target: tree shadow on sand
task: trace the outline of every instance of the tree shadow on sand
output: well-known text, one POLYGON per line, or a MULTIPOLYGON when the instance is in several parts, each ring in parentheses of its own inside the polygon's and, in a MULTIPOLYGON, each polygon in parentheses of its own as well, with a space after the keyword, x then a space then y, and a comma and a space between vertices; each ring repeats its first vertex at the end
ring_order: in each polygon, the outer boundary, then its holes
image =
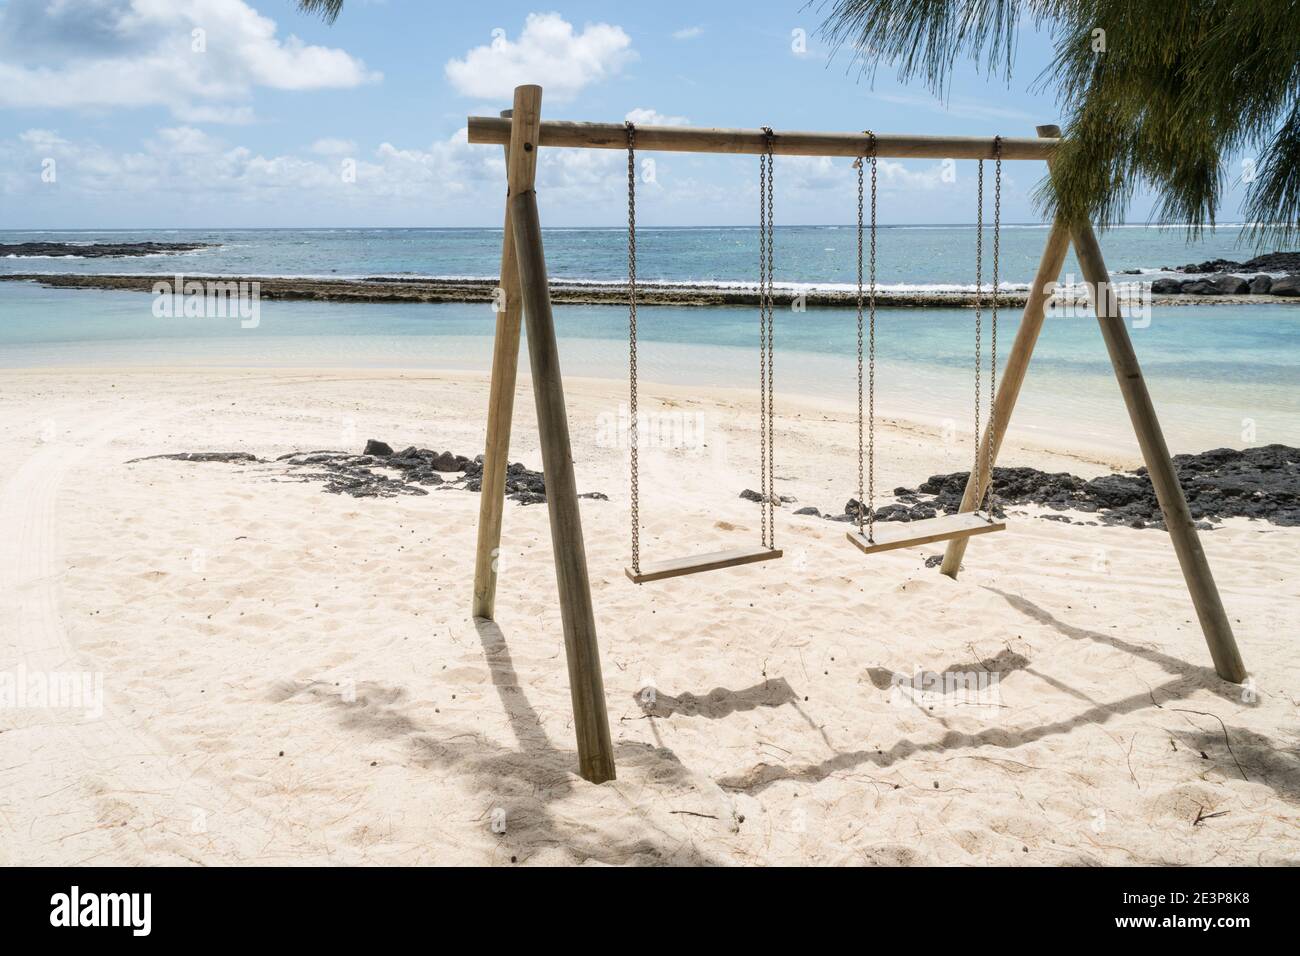
MULTIPOLYGON (((630 817, 641 830, 625 837, 597 820, 591 825, 558 809, 562 801, 587 784, 575 777, 576 751, 557 747, 547 736, 540 718, 520 686, 507 642, 496 623, 478 618, 475 623, 492 680, 518 748, 501 747, 474 730, 433 733, 410 716, 405 689, 371 682, 357 683, 354 701, 345 699, 334 685, 317 682, 278 692, 276 700, 307 693, 338 710, 341 728, 361 735, 408 741, 415 765, 424 769, 455 772, 484 796, 483 825, 489 826, 489 816, 497 806, 506 810, 506 829, 499 836, 503 854, 524 858, 543 846, 563 851, 575 864, 592 860, 613 864, 628 862, 715 865, 722 862, 696 848, 685 835, 679 841, 637 816, 630 817)), ((693 786, 692 776, 669 749, 625 741, 614 746, 620 773, 652 780, 657 784, 693 786)))
MULTIPOLYGON (((1028 666, 1027 661, 1017 667, 1092 705, 1068 719, 1020 729, 990 728, 974 734, 951 732, 925 744, 902 739, 888 750, 861 750, 845 752, 823 761, 794 766, 774 766, 763 763, 716 781, 725 789, 755 794, 781 781, 813 782, 869 764, 884 769, 919 755, 994 748, 1008 750, 1091 725, 1102 725, 1119 716, 1180 701, 1199 690, 1207 690, 1234 704, 1240 703, 1241 688, 1220 679, 1211 668, 1193 665, 1150 647, 1062 622, 1045 609, 1019 596, 989 588, 1021 613, 1071 639, 1093 641, 1153 663, 1174 677, 1152 689, 1114 702, 1095 702, 1082 692, 1028 666)), ((1239 778, 1242 772, 1252 781, 1265 783, 1288 803, 1300 803, 1300 756, 1256 731, 1224 724, 1221 731, 1217 720, 1208 721, 1215 727, 1185 736, 1184 743, 1191 750, 1219 755, 1216 764, 1228 778, 1239 778)))

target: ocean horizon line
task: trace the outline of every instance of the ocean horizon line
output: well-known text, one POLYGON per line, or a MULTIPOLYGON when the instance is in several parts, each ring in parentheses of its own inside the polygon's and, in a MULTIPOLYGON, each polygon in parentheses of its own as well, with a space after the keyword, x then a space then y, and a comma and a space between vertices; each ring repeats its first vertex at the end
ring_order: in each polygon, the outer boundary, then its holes
MULTIPOLYGON (((359 232, 461 232, 468 231, 502 233, 501 225, 418 226, 177 226, 26 228, 0 227, 0 234, 39 234, 43 235, 143 233, 148 232, 170 234, 193 232, 305 232, 336 233, 359 232)), ((1179 223, 1120 223, 1097 227, 1103 231, 1119 229, 1144 229, 1167 230, 1201 229, 1205 230, 1253 228, 1270 224, 1247 222, 1193 224, 1179 223)), ((751 231, 758 228, 757 224, 638 225, 637 232, 660 231, 696 231, 719 230, 751 231)), ((975 222, 933 223, 878 223, 878 229, 906 230, 911 229, 975 229, 975 222)), ((625 232, 627 225, 546 225, 546 231, 600 231, 625 232)), ((855 223, 776 223, 774 229, 855 229, 855 223)), ((1003 222, 1001 228, 1048 230, 1051 224, 1046 222, 1003 222)), ((992 229, 991 224, 985 223, 985 230, 992 229)))

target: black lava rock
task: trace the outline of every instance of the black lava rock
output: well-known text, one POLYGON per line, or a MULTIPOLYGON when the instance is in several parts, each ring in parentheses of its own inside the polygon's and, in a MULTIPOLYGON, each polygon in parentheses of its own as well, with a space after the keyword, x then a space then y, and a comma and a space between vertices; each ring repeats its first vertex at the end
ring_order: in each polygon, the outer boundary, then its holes
POLYGON ((1289 297, 1300 296, 1300 275, 1290 275, 1273 280, 1270 290, 1270 294, 1289 297))
MULTIPOLYGON (((358 497, 391 497, 399 495, 428 495, 426 488, 458 489, 475 492, 481 491, 483 455, 472 459, 446 451, 440 452, 410 446, 395 454, 387 443, 372 439, 366 443, 364 455, 354 455, 337 451, 295 452, 279 456, 276 460, 289 468, 287 480, 322 481, 327 492, 358 497), (398 474, 375 472, 376 467, 398 474), (458 478, 444 477, 459 472, 458 478)), ((505 485, 506 497, 522 504, 534 504, 546 501, 544 475, 517 462, 508 464, 505 485)), ((239 452, 202 452, 163 455, 151 457, 196 462, 266 462, 250 454, 239 452)), ((587 492, 579 497, 599 500, 609 500, 602 492, 587 492)))
POLYGON ((440 472, 463 472, 470 461, 464 456, 455 455, 449 451, 445 451, 433 456, 430 462, 430 468, 440 472))
POLYGON ((88 258, 135 257, 189 252, 220 245, 213 243, 163 243, 150 241, 131 243, 108 243, 104 242, 90 243, 32 242, 12 244, 0 244, 0 257, 24 258, 29 257, 65 257, 88 258))
POLYGON ((1211 260, 1197 264, 1193 263, 1166 270, 1204 274, 1228 272, 1248 273, 1253 272, 1275 272, 1300 273, 1300 252, 1276 252, 1258 256, 1244 262, 1221 259, 1211 260))
POLYGON ((264 461, 251 453, 237 452, 201 452, 197 453, 182 453, 157 455, 131 460, 127 463, 152 460, 171 460, 202 463, 260 463, 264 461))
POLYGON ((1211 280, 1212 284, 1219 290, 1220 294, 1231 295, 1241 295, 1249 293, 1250 283, 1245 278, 1235 275, 1216 275, 1211 280))
MULTIPOLYGON (((1300 449, 1277 444, 1243 450, 1215 449, 1198 454, 1174 456, 1173 464, 1195 520, 1219 520, 1229 517, 1247 517, 1285 526, 1300 526, 1300 449)), ((1130 474, 1114 474, 1086 480, 1064 473, 1051 474, 1028 468, 994 468, 994 487, 998 504, 1037 504, 1056 510, 1095 513, 1102 524, 1141 527, 1163 527, 1163 515, 1144 467, 1130 474)), ((969 472, 930 476, 917 490, 932 497, 928 504, 940 514, 958 511, 969 472)), ((912 521, 919 517, 915 504, 908 510, 912 521)))

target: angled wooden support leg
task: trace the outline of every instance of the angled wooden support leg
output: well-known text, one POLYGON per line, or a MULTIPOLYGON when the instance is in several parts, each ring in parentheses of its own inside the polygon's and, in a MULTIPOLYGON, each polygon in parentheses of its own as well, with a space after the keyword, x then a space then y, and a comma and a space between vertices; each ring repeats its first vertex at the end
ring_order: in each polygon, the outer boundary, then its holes
POLYGON ((615 779, 615 765, 608 720, 561 375, 535 191, 531 189, 511 196, 513 230, 523 293, 528 344, 544 471, 547 503, 558 586, 581 776, 594 783, 615 779))
MULTIPOLYGON (((480 491, 480 504, 472 612, 474 617, 494 619, 498 562, 504 506, 504 498, 519 350, 522 305, 509 200, 509 192, 532 188, 535 174, 535 150, 515 164, 510 164, 510 148, 507 144, 505 151, 508 174, 508 183, 499 289, 496 295, 497 319, 490 385, 487 431, 480 491)), ((528 114, 520 113, 522 139, 535 142, 540 116, 537 109, 528 114)), ((514 110, 502 111, 502 117, 512 117, 514 110)))
MULTIPOLYGON (((959 510, 963 512, 973 511, 982 500, 989 481, 987 457, 995 464, 1025 377, 1031 357, 1044 322, 1046 307, 1052 288, 1058 280, 1070 246, 1070 232, 1065 222, 1053 221, 1022 315, 1022 319, 998 387, 992 419, 979 439, 982 447, 992 437, 992 456, 979 455, 967 483, 959 510)), ((941 573, 956 579, 970 538, 955 538, 948 543, 940 569, 941 573)), ((1040 126, 1037 130, 1039 137, 1059 137, 1061 131, 1055 126, 1040 126)))
MULTIPOLYGON (((995 464, 1023 383, 1030 360, 1044 321, 1046 305, 1051 295, 1050 289, 1057 281, 1070 244, 1070 231, 1064 223, 1054 222, 1032 287, 1023 312, 1019 328, 996 394, 994 416, 980 437, 981 447, 992 438, 991 456, 980 455, 968 479, 959 510, 965 512, 976 510, 983 498, 989 482, 989 459, 995 464)), ((940 570, 944 574, 956 579, 970 538, 955 538, 948 543, 940 570)))
POLYGON ((1229 682, 1240 683, 1248 676, 1215 582, 1199 538, 1148 391, 1092 226, 1086 222, 1072 227, 1073 241, 1083 276, 1089 288, 1106 346, 1177 556, 1218 675, 1229 682))

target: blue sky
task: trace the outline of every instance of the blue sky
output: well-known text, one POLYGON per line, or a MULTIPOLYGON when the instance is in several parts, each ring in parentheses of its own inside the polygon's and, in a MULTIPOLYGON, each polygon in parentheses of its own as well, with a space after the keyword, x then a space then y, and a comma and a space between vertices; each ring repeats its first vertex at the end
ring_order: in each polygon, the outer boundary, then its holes
MULTIPOLYGON (((801 2, 509 3, 448 4, 416 0, 351 0, 334 26, 299 13, 291 0, 0 0, 0 228, 395 226, 499 226, 504 177, 499 148, 466 144, 463 118, 506 108, 514 82, 538 82, 545 88, 543 115, 559 119, 664 121, 694 125, 1032 136, 1034 125, 1060 117, 1052 94, 1033 92, 1052 49, 1048 36, 1023 34, 1012 85, 960 66, 947 103, 936 99, 919 83, 902 86, 886 66, 872 83, 858 78, 844 55, 833 60, 816 34, 822 15, 801 2)), ((755 158, 658 154, 653 182, 642 187, 638 221, 645 225, 745 224, 755 219, 757 165, 755 158)), ((616 152, 547 150, 542 154, 538 192, 546 224, 615 225, 624 217, 624 158, 616 152)), ((946 182, 937 162, 882 163, 880 217, 886 223, 948 223, 974 220, 973 165, 958 163, 956 182, 946 182)), ((853 178, 847 160, 778 158, 778 223, 839 223, 852 218, 853 178)), ((1006 221, 1035 221, 1029 193, 1043 172, 1040 164, 1007 164, 1003 213, 1006 221)), ((1139 196, 1129 220, 1144 220, 1149 204, 1139 196)), ((1235 192, 1225 205, 1225 220, 1236 216, 1235 192)))

